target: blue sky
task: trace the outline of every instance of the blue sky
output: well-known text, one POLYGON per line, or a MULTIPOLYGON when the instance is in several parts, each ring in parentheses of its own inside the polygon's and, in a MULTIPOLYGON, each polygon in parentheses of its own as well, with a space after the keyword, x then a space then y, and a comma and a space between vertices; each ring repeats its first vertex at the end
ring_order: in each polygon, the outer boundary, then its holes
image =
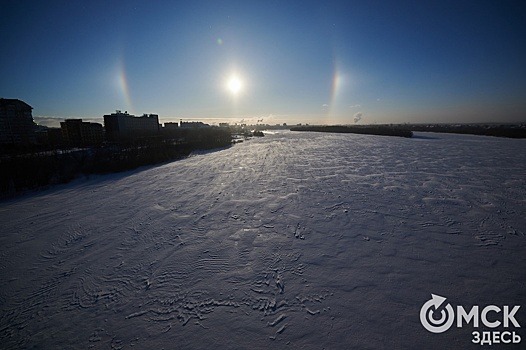
POLYGON ((361 116, 360 123, 449 122, 507 122, 526 121, 526 4, 522 1, 479 1, 231 1, 189 2, 166 1, 4 1, 0 2, 0 97, 19 98, 32 105, 34 117, 79 117, 87 119, 98 118, 117 109, 137 114, 158 113, 162 121, 184 119, 233 122, 262 120, 269 123, 353 123, 355 115, 361 116), (232 76, 237 76, 242 86, 236 94, 226 86, 232 76))

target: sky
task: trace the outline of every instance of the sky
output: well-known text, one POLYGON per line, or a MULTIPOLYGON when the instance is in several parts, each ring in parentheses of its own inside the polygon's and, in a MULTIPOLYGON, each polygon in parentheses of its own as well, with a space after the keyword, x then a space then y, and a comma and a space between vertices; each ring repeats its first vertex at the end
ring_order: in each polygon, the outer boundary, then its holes
POLYGON ((119 110, 134 114, 157 113, 161 121, 190 120, 237 122, 336 124, 488 122, 526 122, 526 2, 520 1, 270 1, 0 1, 0 97, 21 99, 32 106, 34 119, 44 125, 65 118, 101 119, 103 115, 119 110))

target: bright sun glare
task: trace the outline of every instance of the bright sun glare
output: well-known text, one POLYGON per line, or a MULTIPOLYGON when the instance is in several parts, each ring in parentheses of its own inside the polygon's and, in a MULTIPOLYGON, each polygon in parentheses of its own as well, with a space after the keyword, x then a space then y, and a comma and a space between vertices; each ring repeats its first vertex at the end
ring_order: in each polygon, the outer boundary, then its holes
POLYGON ((242 84, 241 80, 237 77, 236 76, 232 76, 228 81, 227 87, 230 92, 235 95, 241 90, 242 84))

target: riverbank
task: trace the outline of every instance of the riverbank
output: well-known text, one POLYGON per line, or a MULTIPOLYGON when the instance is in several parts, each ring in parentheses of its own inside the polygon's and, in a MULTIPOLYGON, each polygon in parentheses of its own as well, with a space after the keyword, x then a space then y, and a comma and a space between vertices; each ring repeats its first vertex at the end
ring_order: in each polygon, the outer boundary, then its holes
POLYGON ((0 198, 10 198, 27 191, 43 189, 52 185, 67 183, 75 179, 86 175, 115 173, 135 169, 142 166, 160 164, 185 158, 194 151, 214 149, 228 147, 233 143, 229 130, 219 129, 211 129, 195 130, 184 138, 172 139, 162 139, 156 138, 137 140, 132 142, 107 144, 99 147, 93 147, 78 149, 59 149, 42 152, 11 154, 0 159, 0 198))
POLYGON ((412 131, 408 129, 398 128, 390 126, 344 126, 337 125, 335 126, 297 126, 290 129, 292 131, 324 132, 333 133, 344 133, 365 134, 383 136, 391 136, 408 137, 412 137, 413 135, 412 131))

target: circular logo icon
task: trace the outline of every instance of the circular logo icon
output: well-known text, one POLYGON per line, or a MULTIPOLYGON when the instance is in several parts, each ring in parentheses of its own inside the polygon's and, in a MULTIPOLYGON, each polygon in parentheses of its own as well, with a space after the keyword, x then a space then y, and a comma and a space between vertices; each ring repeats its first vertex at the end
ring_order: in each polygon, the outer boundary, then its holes
POLYGON ((423 305, 420 311, 420 320, 425 329, 433 333, 442 333, 448 330, 452 325, 454 321, 454 312, 453 308, 449 303, 444 307, 442 307, 447 298, 432 294, 432 298, 423 305), (440 315, 434 315, 438 313, 440 315))

